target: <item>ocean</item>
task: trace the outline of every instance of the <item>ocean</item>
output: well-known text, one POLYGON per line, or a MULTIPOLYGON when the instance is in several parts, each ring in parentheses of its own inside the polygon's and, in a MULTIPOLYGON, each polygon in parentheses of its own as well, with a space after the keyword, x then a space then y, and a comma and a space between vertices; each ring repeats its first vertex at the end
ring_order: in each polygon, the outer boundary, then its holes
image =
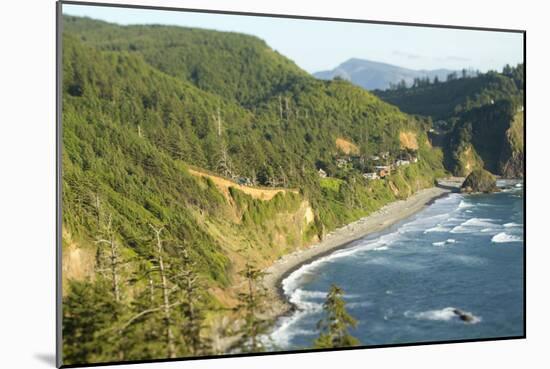
POLYGON ((297 309, 289 315, 280 318, 268 338, 275 350, 297 350, 311 347, 319 333, 315 327, 323 315, 322 304, 331 285, 336 284, 344 290, 347 310, 358 322, 357 327, 349 331, 365 346, 455 340, 519 336, 523 335, 524 297, 524 227, 523 188, 521 184, 499 181, 499 185, 509 187, 503 191, 493 194, 465 195, 454 193, 437 200, 418 213, 382 232, 370 235, 351 244, 347 247, 303 266, 289 275, 283 282, 284 292, 297 309), (459 309, 472 318, 468 323, 460 319, 454 309, 459 309))

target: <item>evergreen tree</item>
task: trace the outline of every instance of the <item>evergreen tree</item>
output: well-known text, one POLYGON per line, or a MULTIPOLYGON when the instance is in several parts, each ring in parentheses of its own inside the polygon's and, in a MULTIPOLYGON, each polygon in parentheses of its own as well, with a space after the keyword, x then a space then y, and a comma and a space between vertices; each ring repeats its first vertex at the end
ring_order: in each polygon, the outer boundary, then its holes
POLYGON ((196 264, 189 255, 187 248, 183 247, 179 247, 180 265, 178 274, 174 278, 180 289, 181 293, 181 304, 179 308, 183 319, 181 326, 181 335, 188 352, 193 356, 204 354, 210 352, 210 341, 205 337, 201 337, 201 333, 205 326, 205 308, 202 295, 202 286, 198 275, 196 272, 196 264))
POLYGON ((240 349, 244 352, 260 352, 265 350, 264 344, 260 341, 260 336, 266 332, 268 328, 268 322, 259 316, 264 307, 265 303, 266 291, 262 284, 264 273, 248 262, 247 262, 243 271, 239 274, 245 278, 246 286, 246 291, 238 294, 239 304, 236 309, 243 313, 245 322, 239 332, 242 336, 240 349))
POLYGON ((344 291, 339 287, 333 284, 330 289, 323 307, 326 316, 318 322, 318 327, 321 331, 321 335, 315 340, 314 348, 330 348, 356 346, 361 343, 358 339, 349 334, 348 329, 357 325, 357 321, 346 311, 345 302, 343 299, 344 291))
POLYGON ((63 345, 64 361, 74 364, 79 363, 83 364, 104 361, 110 358, 119 357, 120 347, 120 337, 116 334, 112 334, 112 327, 117 325, 116 317, 120 315, 122 306, 113 299, 107 292, 110 288, 109 284, 104 280, 99 282, 83 281, 72 281, 68 286, 69 291, 63 303, 63 345))

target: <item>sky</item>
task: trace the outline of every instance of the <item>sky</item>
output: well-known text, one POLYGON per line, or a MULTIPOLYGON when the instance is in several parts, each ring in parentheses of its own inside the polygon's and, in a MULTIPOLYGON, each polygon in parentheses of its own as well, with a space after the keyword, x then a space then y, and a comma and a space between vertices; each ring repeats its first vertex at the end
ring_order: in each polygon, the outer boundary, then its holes
POLYGON ((64 14, 89 17, 123 25, 132 24, 161 24, 203 28, 244 33, 256 36, 266 41, 269 46, 291 59, 303 69, 311 73, 334 68, 350 58, 358 58, 387 63, 412 69, 457 69, 500 70, 506 64, 514 65, 523 61, 523 35, 519 33, 448 29, 438 28, 310 20, 202 13, 64 4, 62 9, 64 14))

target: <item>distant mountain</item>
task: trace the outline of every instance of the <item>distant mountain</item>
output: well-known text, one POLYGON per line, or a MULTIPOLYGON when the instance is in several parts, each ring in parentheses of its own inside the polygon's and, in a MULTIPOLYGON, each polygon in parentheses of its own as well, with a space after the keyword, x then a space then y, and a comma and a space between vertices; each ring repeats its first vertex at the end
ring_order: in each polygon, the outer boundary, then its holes
POLYGON ((353 58, 341 64, 333 70, 316 72, 314 76, 321 79, 330 80, 336 77, 340 77, 368 90, 374 90, 378 89, 383 90, 390 88, 390 84, 396 84, 403 80, 410 86, 415 78, 422 78, 429 77, 432 81, 436 76, 441 80, 445 80, 448 74, 454 72, 453 70, 444 69, 428 70, 415 70, 384 63, 367 60, 353 58))

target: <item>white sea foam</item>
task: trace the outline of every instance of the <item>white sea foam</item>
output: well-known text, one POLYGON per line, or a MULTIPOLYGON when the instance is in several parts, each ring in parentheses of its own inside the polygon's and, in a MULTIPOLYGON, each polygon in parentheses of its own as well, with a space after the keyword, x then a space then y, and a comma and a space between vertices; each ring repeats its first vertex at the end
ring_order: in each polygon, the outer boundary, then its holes
POLYGON ((428 229, 424 231, 424 234, 436 232, 448 232, 452 229, 443 226, 440 224, 439 224, 434 227, 428 229))
POLYGON ((517 236, 506 234, 508 233, 502 232, 501 232, 492 237, 491 242, 496 243, 503 243, 518 242, 522 242, 522 238, 517 236))
POLYGON ((449 233, 470 233, 482 231, 481 232, 492 230, 499 227, 499 225, 492 222, 493 219, 487 218, 475 218, 475 217, 467 220, 459 225, 454 227, 449 233))
POLYGON ((459 209, 469 208, 474 206, 473 204, 465 202, 466 201, 462 200, 461 201, 458 206, 459 209))
POLYGON ((517 223, 511 222, 512 223, 507 223, 503 225, 506 228, 518 227, 522 227, 522 225, 517 223))
POLYGON ((387 246, 382 246, 375 248, 372 250, 377 251, 382 251, 387 250, 390 248, 387 246))
MULTIPOLYGON (((422 312, 415 313, 410 311, 406 311, 405 314, 406 317, 413 318, 420 320, 445 321, 460 320, 459 316, 455 311, 459 310, 454 307, 446 307, 446 308, 435 310, 430 310, 422 312)), ((476 316, 471 313, 465 311, 461 313, 468 315, 473 319, 468 323, 473 324, 481 322, 481 318, 476 316)))
MULTIPOLYGON (((315 293, 314 291, 305 291, 299 288, 294 290, 292 294, 290 295, 289 300, 294 304, 301 310, 312 312, 322 311, 322 304, 317 302, 309 301, 305 298, 311 297, 312 292, 315 293)), ((326 293, 322 293, 322 297, 326 297, 326 293)))
POLYGON ((288 346, 291 341, 293 337, 301 335, 314 335, 317 333, 311 330, 297 329, 295 327, 297 322, 301 320, 307 313, 304 311, 297 311, 291 316, 287 316, 280 319, 278 325, 270 334, 263 337, 264 344, 268 345, 274 342, 277 346, 284 347, 288 346))
POLYGON ((433 246, 437 246, 440 247, 445 246, 447 245, 456 243, 456 240, 452 239, 448 239, 444 241, 434 242, 432 244, 433 246))

